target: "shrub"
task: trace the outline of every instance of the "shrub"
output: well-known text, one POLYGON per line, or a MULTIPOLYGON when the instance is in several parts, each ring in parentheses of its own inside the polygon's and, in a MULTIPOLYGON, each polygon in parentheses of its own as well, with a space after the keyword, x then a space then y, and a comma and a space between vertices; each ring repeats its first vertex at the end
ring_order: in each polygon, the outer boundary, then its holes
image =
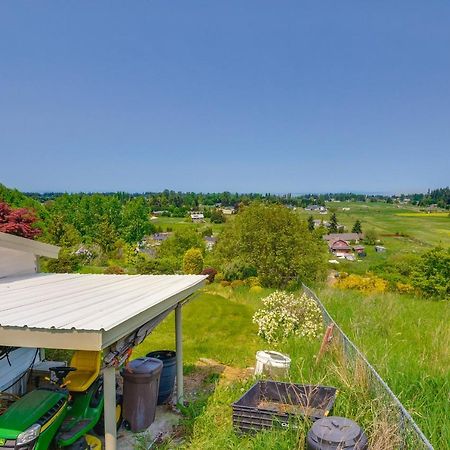
POLYGON ((320 309, 314 300, 310 298, 304 293, 300 296, 280 291, 277 291, 262 299, 263 307, 256 312, 253 317, 253 322, 259 326, 258 334, 270 343, 282 342, 291 336, 296 336, 310 338, 314 338, 318 336, 322 328, 322 317, 320 309))
POLYGON ((217 209, 213 209, 211 212, 211 216, 210 217, 211 223, 217 223, 215 224, 225 223, 226 220, 224 215, 221 211, 217 209))
POLYGON ((217 272, 214 268, 210 267, 206 267, 208 268, 203 269, 201 273, 201 275, 206 275, 208 276, 208 280, 210 283, 214 282, 215 277, 217 273, 217 272))
POLYGON ((226 280, 222 280, 220 283, 222 287, 230 286, 231 283, 230 282, 226 280))
POLYGON ((388 286, 388 282, 381 278, 377 277, 373 275, 368 275, 364 276, 353 274, 351 274, 344 278, 339 278, 336 283, 336 287, 343 289, 353 289, 368 293, 378 292, 381 293, 386 291, 388 286))
POLYGON ((47 268, 48 271, 54 273, 71 273, 75 272, 81 267, 80 260, 77 255, 66 252, 61 251, 58 259, 53 259, 48 261, 47 268))
POLYGON ((245 284, 251 287, 256 286, 260 286, 260 281, 258 277, 252 276, 245 279, 245 284))
POLYGON ((366 231, 365 236, 364 242, 368 245, 374 245, 378 242, 379 238, 378 234, 374 229, 370 229, 366 231))
POLYGON ((137 273, 142 274, 173 274, 177 272, 178 266, 178 261, 174 258, 150 258, 143 255, 137 255, 136 259, 135 266, 137 273))
POLYGON ((231 287, 234 289, 241 287, 245 285, 244 281, 240 280, 235 280, 231 282, 231 287))
POLYGON ((190 248, 185 254, 183 260, 183 272, 186 274, 200 274, 203 269, 203 258, 201 250, 197 248, 190 248))
POLYGON ((218 272, 215 276, 214 280, 219 283, 223 281, 224 280, 224 276, 222 272, 218 272))
POLYGON ((254 285, 250 287, 249 292, 253 294, 258 294, 262 292, 263 292, 263 288, 261 286, 257 285, 254 285))
POLYGON ((239 258, 236 258, 224 264, 223 269, 224 278, 229 281, 239 280, 248 278, 256 276, 256 269, 250 265, 245 263, 239 258))
POLYGON ((414 288, 411 284, 407 283, 405 283, 398 281, 395 286, 396 290, 400 293, 406 294, 410 294, 414 293, 414 288))
POLYGON ((106 274, 124 274, 125 272, 123 268, 119 266, 115 265, 114 265, 106 268, 104 272, 106 274))
POLYGON ((445 299, 450 299, 450 248, 445 249, 441 247, 436 247, 421 255, 420 259, 411 274, 411 279, 413 286, 417 288, 423 294, 434 297, 445 299))

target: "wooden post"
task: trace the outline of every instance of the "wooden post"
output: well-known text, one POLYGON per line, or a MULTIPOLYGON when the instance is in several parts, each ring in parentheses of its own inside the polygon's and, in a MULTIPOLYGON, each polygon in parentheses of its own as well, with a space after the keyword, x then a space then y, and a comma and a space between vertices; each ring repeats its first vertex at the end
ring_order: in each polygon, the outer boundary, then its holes
POLYGON ((105 437, 105 450, 116 450, 117 448, 116 414, 116 386, 115 367, 108 367, 103 370, 104 394, 104 415, 105 437))
POLYGON ((321 346, 318 354, 316 358, 316 364, 318 363, 327 349, 328 346, 332 339, 333 335, 334 324, 332 322, 327 328, 323 338, 321 346))
POLYGON ((184 399, 183 378, 183 364, 182 327, 182 308, 181 304, 178 304, 175 310, 175 317, 176 339, 176 375, 177 397, 177 403, 182 404, 184 399))

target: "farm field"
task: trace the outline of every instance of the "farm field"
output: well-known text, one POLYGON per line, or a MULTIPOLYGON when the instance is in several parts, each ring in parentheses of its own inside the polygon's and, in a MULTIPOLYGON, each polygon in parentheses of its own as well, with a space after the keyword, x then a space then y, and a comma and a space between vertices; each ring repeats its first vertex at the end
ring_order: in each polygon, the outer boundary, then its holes
POLYGON ((161 227, 165 232, 168 228, 174 231, 187 228, 200 229, 208 227, 212 228, 215 234, 220 232, 223 228, 223 224, 219 224, 211 223, 209 219, 207 218, 204 223, 192 223, 189 218, 185 218, 169 217, 161 216, 156 219, 150 221, 155 227, 161 227))
MULTIPOLYGON (((363 232, 369 229, 373 229, 379 233, 381 239, 385 245, 395 251, 400 250, 404 252, 419 252, 436 245, 450 246, 450 219, 447 213, 437 213, 425 214, 415 207, 377 202, 364 203, 360 202, 343 202, 339 203, 329 202, 326 205, 329 210, 327 215, 313 214, 314 218, 328 220, 333 212, 337 214, 338 221, 347 227, 349 232, 357 219, 361 221, 363 232), (350 211, 343 211, 342 208, 350 208, 350 211)), ((306 218, 311 215, 310 211, 300 210, 300 214, 306 218)))
MULTIPOLYGON (((418 208, 409 206, 389 204, 382 202, 367 203, 357 202, 343 202, 339 203, 327 202, 329 210, 327 215, 312 214, 314 218, 329 221, 332 213, 335 212, 339 223, 347 227, 350 232, 356 220, 360 220, 363 232, 370 230, 375 230, 386 249, 386 253, 376 253, 373 246, 366 246, 366 257, 354 262, 342 261, 331 268, 349 273, 363 274, 369 271, 384 273, 384 266, 390 261, 410 255, 418 255, 438 245, 445 247, 450 247, 450 219, 447 213, 434 213, 428 214, 420 212, 418 208), (350 211, 343 211, 342 208, 350 208, 350 211)), ((300 215, 306 219, 311 215, 311 211, 298 210, 300 215)))
MULTIPOLYGON (((359 298, 352 303, 350 294, 335 295, 334 289, 320 292, 333 314, 337 311, 336 319, 355 332, 354 338, 368 354, 370 360, 386 378, 395 392, 400 396, 436 447, 444 449, 449 436, 445 423, 446 394, 449 386, 444 362, 448 355, 445 343, 446 331, 441 320, 446 311, 443 304, 436 303, 424 320, 427 305, 408 303, 408 299, 388 297, 391 308, 386 315, 384 303, 372 309, 370 318, 366 317, 367 327, 355 326, 365 315, 373 302, 359 298), (412 327, 400 319, 404 316, 409 319, 418 316, 412 327), (397 300, 403 308, 395 310, 397 300), (422 325, 418 334, 417 321, 422 325), (338 307, 341 299, 344 307, 338 307)), ((257 336, 257 328, 250 319, 260 304, 260 297, 271 291, 258 295, 250 294, 246 288, 233 289, 212 283, 184 311, 184 344, 185 372, 188 376, 198 370, 196 365, 201 358, 210 359, 243 371, 246 367, 254 366, 256 350, 272 348, 257 336)), ((253 383, 250 379, 223 381, 217 373, 207 376, 205 393, 194 400, 186 411, 185 426, 188 437, 185 448, 258 448, 294 448, 305 438, 304 424, 295 432, 271 432, 259 433, 253 437, 240 438, 233 431, 231 419, 231 405, 253 383)), ((346 372, 345 364, 331 353, 317 366, 314 359, 320 347, 320 340, 310 341, 292 339, 277 349, 292 356, 291 381, 330 384, 340 389, 334 413, 357 418, 375 438, 383 426, 375 417, 382 407, 372 400, 368 401, 368 395, 353 374, 346 372), (361 405, 362 398, 366 406, 361 405)), ((140 356, 158 348, 174 348, 174 320, 170 315, 132 355, 140 356)), ((380 450, 387 447, 373 447, 380 450)))

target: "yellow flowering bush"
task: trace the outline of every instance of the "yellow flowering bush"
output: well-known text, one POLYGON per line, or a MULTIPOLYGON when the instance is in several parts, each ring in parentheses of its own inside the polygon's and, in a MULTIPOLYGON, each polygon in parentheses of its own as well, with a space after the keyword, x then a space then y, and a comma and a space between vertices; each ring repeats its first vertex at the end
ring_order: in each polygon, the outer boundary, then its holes
POLYGON ((381 293, 386 291, 388 286, 388 282, 381 278, 377 277, 373 275, 369 275, 363 276, 354 274, 350 274, 344 278, 339 278, 335 286, 342 289, 353 289, 368 293, 372 293, 376 292, 381 293))
POLYGON ((258 335, 270 343, 282 342, 291 336, 296 336, 310 338, 314 338, 318 336, 322 328, 322 316, 321 311, 316 302, 305 294, 300 296, 281 291, 277 291, 262 299, 263 307, 256 311, 253 317, 253 322, 259 326, 258 335))

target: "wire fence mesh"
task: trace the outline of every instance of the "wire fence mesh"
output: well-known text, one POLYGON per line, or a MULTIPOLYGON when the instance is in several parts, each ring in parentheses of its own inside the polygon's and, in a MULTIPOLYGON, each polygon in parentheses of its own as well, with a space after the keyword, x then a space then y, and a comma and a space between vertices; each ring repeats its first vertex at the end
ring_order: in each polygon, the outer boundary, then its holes
POLYGON ((417 450, 426 449, 433 450, 433 447, 400 401, 382 378, 361 352, 336 323, 315 293, 303 284, 303 289, 306 294, 316 301, 322 312, 323 318, 326 325, 333 324, 334 329, 333 333, 333 337, 339 339, 342 345, 343 350, 348 361, 355 366, 360 365, 365 371, 370 388, 373 390, 377 397, 383 400, 395 414, 395 418, 398 422, 398 426, 400 437, 400 450, 417 450))

